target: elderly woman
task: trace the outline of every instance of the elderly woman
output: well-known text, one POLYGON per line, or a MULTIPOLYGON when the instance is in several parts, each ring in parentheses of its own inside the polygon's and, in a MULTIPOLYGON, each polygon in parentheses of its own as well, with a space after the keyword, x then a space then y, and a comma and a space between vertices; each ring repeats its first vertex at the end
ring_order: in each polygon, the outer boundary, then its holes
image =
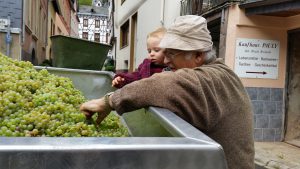
POLYGON ((253 118, 250 100, 240 80, 233 71, 219 60, 212 51, 212 42, 210 34, 207 28, 206 20, 200 16, 187 15, 178 17, 167 31, 160 43, 160 48, 166 48, 166 56, 164 62, 175 71, 156 74, 149 78, 132 83, 100 99, 92 100, 81 105, 81 111, 88 117, 98 112, 98 122, 100 122, 108 115, 111 110, 116 110, 120 115, 126 112, 149 106, 154 106, 166 108, 170 110, 191 124, 222 145, 224 150, 229 169, 254 169, 254 146, 252 122, 253 118))

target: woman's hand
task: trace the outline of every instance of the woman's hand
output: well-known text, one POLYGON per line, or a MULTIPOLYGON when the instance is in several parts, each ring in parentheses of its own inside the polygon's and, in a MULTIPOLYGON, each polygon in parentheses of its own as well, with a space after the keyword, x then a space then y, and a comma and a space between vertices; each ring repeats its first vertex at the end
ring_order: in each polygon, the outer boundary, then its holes
POLYGON ((98 116, 96 122, 98 124, 99 124, 108 116, 111 110, 109 106, 105 101, 103 96, 103 98, 91 100, 82 104, 80 107, 80 111, 82 111, 88 119, 92 117, 94 113, 98 112, 98 116))

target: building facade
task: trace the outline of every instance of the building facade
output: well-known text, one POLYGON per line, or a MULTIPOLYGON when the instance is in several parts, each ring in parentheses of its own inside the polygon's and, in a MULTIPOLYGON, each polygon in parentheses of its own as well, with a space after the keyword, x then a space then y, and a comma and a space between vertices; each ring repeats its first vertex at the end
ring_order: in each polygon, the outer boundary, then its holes
POLYGON ((54 56, 53 55, 52 47, 51 36, 58 35, 63 35, 67 36, 78 37, 78 23, 79 21, 77 16, 78 6, 78 1, 76 0, 50 0, 52 1, 48 1, 49 5, 48 14, 48 30, 47 34, 48 43, 46 51, 47 51, 46 59, 48 60, 52 60, 54 56))
POLYGON ((59 34, 62 35, 78 37, 78 27, 77 8, 78 4, 77 0, 41 0, 37 1, 33 0, 18 0, 14 1, 6 0, 2 0, 0 3, 1 7, 0 14, 0 36, 4 41, 0 43, 0 51, 5 54, 7 54, 15 59, 30 61, 35 65, 39 65, 46 60, 51 60, 51 36, 59 34), (9 16, 10 23, 10 37, 6 41, 8 26, 7 21, 9 16))
MULTIPOLYGON (((28 0, 21 0, 13 1, 5 0, 1 2, 1 8, 0 13, 2 18, 9 15, 11 24, 10 26, 11 32, 11 39, 10 46, 9 50, 11 51, 9 55, 15 59, 31 61, 33 64, 37 64, 41 62, 45 57, 45 48, 47 43, 46 40, 46 35, 47 13, 48 8, 47 4, 47 0, 36 1, 28 0)), ((1 48, 4 49, 2 44, 7 44, 6 42, 1 44, 1 48)))
POLYGON ((89 6, 81 5, 79 8, 78 16, 79 20, 78 30, 79 34, 79 38, 85 39, 91 41, 108 44, 109 42, 110 30, 111 30, 108 26, 108 6, 89 6))
POLYGON ((46 0, 37 1, 31 0, 24 0, 23 3, 24 3, 23 18, 24 30, 23 28, 24 34, 24 41, 22 45, 22 60, 30 61, 31 62, 35 65, 37 65, 43 62, 46 58, 47 35, 47 27, 48 5, 48 1, 46 0))
POLYGON ((9 0, 2 0, 0 3, 0 52, 8 56, 21 61, 22 45, 23 41, 22 28, 23 27, 22 20, 22 11, 23 7, 22 4, 22 0, 11 1, 9 0))
POLYGON ((77 15, 77 13, 79 9, 78 1, 77 0, 73 0, 73 4, 70 5, 72 5, 71 8, 71 16, 70 29, 71 27, 70 36, 72 37, 79 38, 79 31, 78 27, 79 23, 79 19, 77 15))

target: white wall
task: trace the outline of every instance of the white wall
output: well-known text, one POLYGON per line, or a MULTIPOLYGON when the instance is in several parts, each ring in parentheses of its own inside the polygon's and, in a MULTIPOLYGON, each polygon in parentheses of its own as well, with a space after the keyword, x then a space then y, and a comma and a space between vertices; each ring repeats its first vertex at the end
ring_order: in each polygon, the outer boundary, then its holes
POLYGON ((180 15, 180 7, 181 3, 179 2, 182 0, 165 0, 165 6, 164 10, 165 8, 164 21, 165 27, 168 28, 174 20, 174 19, 180 15))
POLYGON ((115 24, 118 28, 121 25, 136 12, 145 1, 148 1, 146 0, 126 0, 121 6, 121 1, 119 0, 115 0, 116 9, 115 12, 116 12, 115 19, 115 24))
POLYGON ((147 57, 147 53, 146 40, 147 34, 151 32, 159 27, 163 26, 161 22, 160 23, 161 18, 161 14, 162 12, 161 8, 163 0, 148 0, 139 8, 138 12, 137 25, 137 35, 135 41, 136 50, 135 55, 135 67, 137 68, 140 63, 147 57))
POLYGON ((138 13, 137 33, 136 46, 136 63, 136 69, 140 63, 147 57, 147 53, 146 40, 147 34, 151 32, 159 27, 163 26, 167 28, 178 15, 179 17, 180 11, 180 0, 148 0, 139 8, 138 13))

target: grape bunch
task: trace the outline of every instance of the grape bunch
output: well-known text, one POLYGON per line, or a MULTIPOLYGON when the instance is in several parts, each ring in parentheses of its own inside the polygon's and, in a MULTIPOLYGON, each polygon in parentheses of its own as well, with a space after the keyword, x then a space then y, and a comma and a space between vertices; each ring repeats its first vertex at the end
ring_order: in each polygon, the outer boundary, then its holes
POLYGON ((79 106, 86 100, 80 91, 74 88, 72 81, 68 78, 64 77, 60 77, 50 73, 45 68, 37 72, 30 62, 18 61, 12 59, 5 56, 0 53, 0 136, 27 137, 38 137, 42 136, 51 137, 99 137, 103 136, 108 137, 117 137, 128 136, 128 130, 121 124, 118 116, 112 113, 99 125, 95 124, 96 114, 92 117, 92 120, 86 120, 84 114, 79 111, 79 106))

